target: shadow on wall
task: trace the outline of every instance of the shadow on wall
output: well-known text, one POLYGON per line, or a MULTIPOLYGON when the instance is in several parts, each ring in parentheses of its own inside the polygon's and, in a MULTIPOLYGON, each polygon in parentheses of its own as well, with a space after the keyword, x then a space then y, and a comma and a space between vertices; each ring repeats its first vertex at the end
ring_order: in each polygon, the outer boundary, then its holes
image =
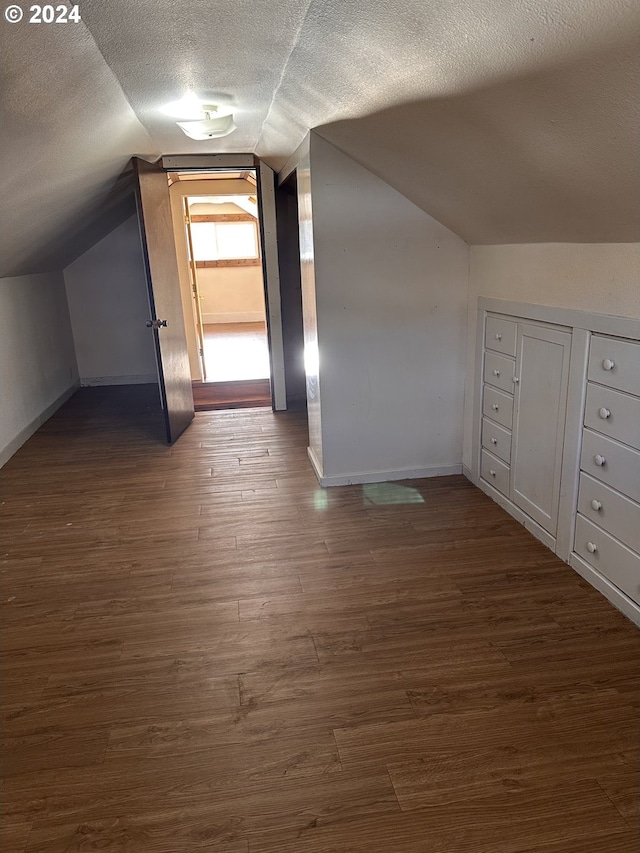
MULTIPOLYGON (((49 238, 45 244, 39 247, 36 259, 29 253, 12 261, 9 271, 3 271, 1 275, 19 275, 25 272, 34 272, 64 269, 88 250, 136 213, 133 178, 133 173, 130 160, 126 167, 111 185, 104 188, 104 194, 97 204, 93 201, 87 202, 72 223, 62 220, 53 237, 49 238)), ((5 262, 9 262, 5 254, 5 262)))
POLYGON ((314 130, 471 244, 546 242, 632 242, 637 240, 640 217, 640 160, 638 156, 638 44, 616 45, 615 48, 457 96, 406 103, 357 119, 334 122, 314 130))

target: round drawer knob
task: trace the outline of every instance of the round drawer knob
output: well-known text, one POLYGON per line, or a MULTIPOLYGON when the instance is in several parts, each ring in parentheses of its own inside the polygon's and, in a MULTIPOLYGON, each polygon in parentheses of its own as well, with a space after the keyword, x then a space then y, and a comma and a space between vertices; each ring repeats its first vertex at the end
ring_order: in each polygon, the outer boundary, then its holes
POLYGON ((596 465, 600 467, 605 465, 606 461, 605 457, 599 454, 598 454, 594 456, 594 461, 596 465))
POLYGON ((598 413, 600 418, 605 419, 609 418, 611 414, 610 410, 604 407, 601 407, 598 413))
POLYGON ((497 333, 495 334, 495 338, 497 341, 501 341, 502 339, 502 335, 501 333, 497 333))
POLYGON ((520 382, 519 377, 514 376, 513 378, 513 382, 517 384, 518 383, 520 382))
POLYGON ((501 376, 500 375, 500 371, 496 369, 493 370, 493 375, 497 377, 501 376))
POLYGON ((587 542, 586 546, 588 551, 593 554, 597 551, 597 546, 596 544, 591 542, 587 542))
POLYGON ((492 477, 496 477, 496 471, 492 469, 491 468, 489 472, 492 477))
POLYGON ((604 370, 608 371, 612 370, 615 366, 615 362, 612 360, 607 358, 602 361, 602 366, 604 370))
POLYGON ((494 411, 498 411, 499 407, 498 404, 494 403, 493 405, 492 403, 492 408, 494 411))
POLYGON ((491 438, 491 442, 493 445, 497 445, 497 438, 493 437, 491 438))
POLYGON ((594 511, 599 511, 602 507, 602 503, 595 499, 591 501, 591 506, 594 511))

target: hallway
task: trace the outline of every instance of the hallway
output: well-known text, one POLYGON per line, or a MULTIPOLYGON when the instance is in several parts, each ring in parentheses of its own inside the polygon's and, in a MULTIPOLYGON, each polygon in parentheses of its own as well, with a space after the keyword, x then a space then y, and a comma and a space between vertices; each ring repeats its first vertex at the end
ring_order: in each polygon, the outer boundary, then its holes
POLYGON ((320 489, 307 459, 306 416, 253 409, 200 413, 173 448, 162 444, 153 388, 81 389, 0 471, 2 485, 3 851, 15 853, 103 850, 133 853, 477 853, 629 853, 637 849, 637 630, 594 590, 463 477, 320 489))

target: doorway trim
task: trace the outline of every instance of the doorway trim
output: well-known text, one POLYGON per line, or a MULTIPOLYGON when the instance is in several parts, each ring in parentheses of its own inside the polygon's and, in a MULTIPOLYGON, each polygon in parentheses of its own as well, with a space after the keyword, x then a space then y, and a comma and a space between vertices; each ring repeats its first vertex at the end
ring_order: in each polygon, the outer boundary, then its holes
POLYGON ((275 173, 268 165, 252 154, 222 154, 218 155, 169 155, 161 158, 162 166, 165 171, 183 171, 202 172, 205 181, 207 171, 232 171, 244 168, 256 171, 260 236, 262 248, 262 258, 268 341, 271 370, 272 407, 274 411, 287 410, 284 358, 277 237, 276 230, 275 173))
POLYGON ((273 170, 261 161, 257 160, 259 222, 261 237, 267 313, 267 329, 269 344, 271 368, 271 383, 273 406, 275 411, 287 410, 281 301, 277 237, 276 227, 275 178, 273 170))
POLYGON ((192 171, 223 170, 223 171, 248 168, 256 168, 256 159, 253 154, 210 154, 206 155, 170 155, 161 157, 162 167, 165 171, 192 171))

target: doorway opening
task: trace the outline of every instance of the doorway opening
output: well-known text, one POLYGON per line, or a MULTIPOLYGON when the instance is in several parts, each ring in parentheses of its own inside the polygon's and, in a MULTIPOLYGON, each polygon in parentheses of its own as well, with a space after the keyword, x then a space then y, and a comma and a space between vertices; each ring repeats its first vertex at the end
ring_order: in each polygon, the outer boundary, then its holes
POLYGON ((202 173, 190 171, 169 173, 170 192, 187 332, 195 406, 196 410, 271 405, 271 366, 268 336, 256 176, 254 169, 202 173))

